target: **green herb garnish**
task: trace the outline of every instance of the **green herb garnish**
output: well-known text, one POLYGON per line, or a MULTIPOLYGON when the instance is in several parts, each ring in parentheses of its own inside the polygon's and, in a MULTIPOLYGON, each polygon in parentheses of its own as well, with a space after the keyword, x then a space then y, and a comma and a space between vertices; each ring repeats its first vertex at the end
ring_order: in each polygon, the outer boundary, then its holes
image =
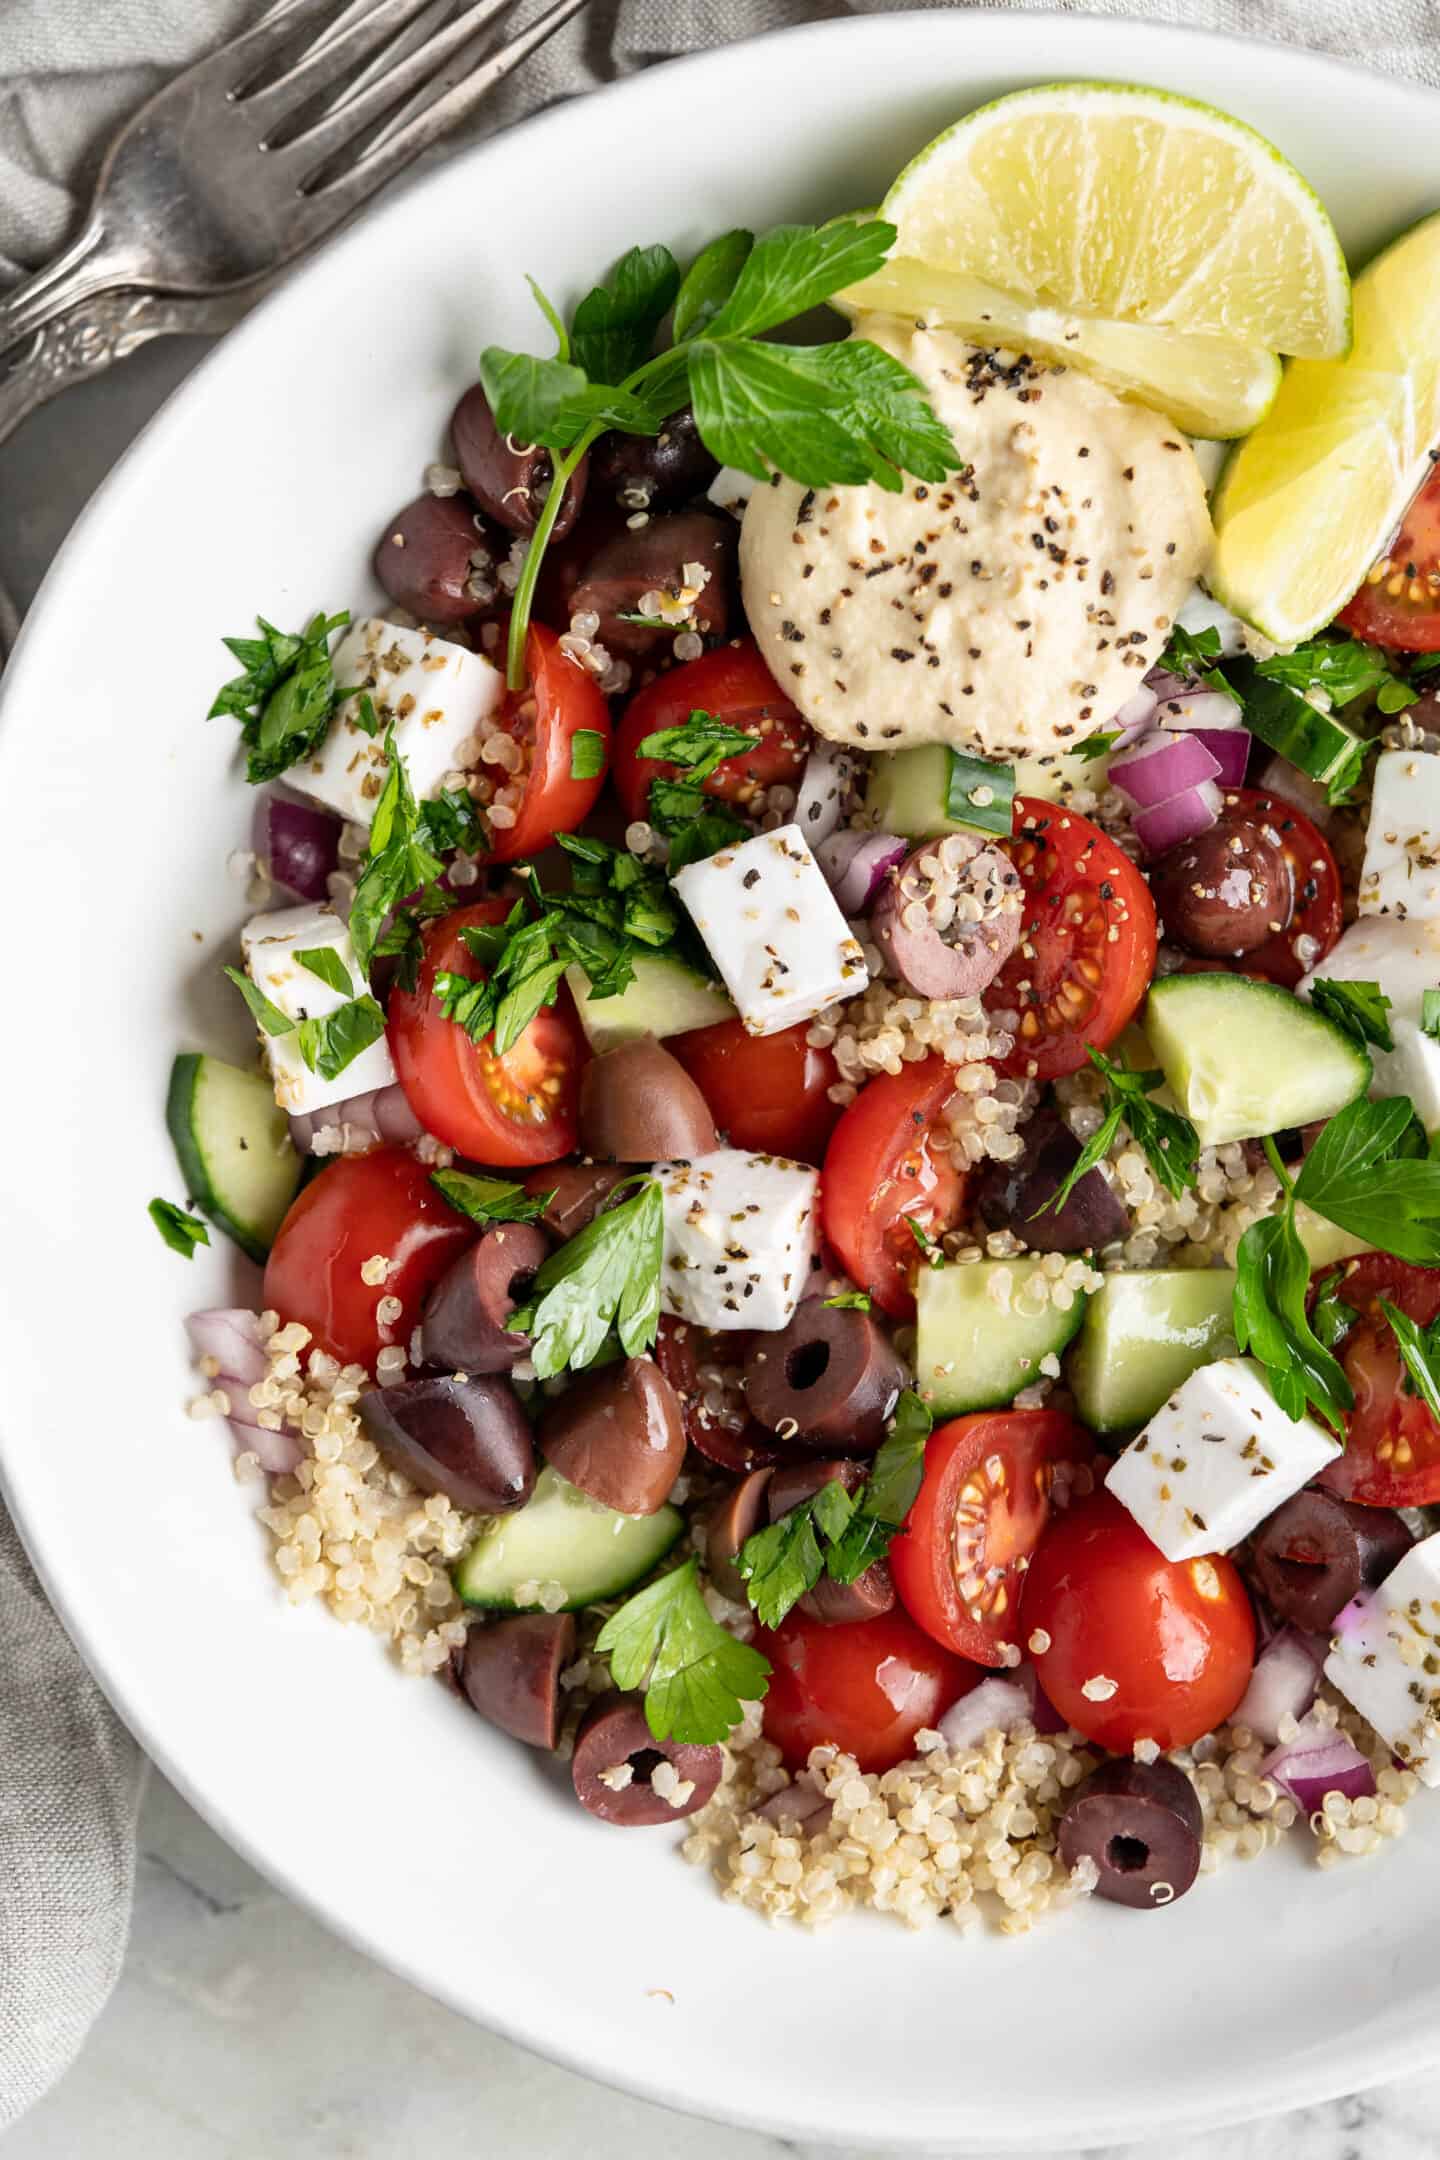
POLYGON ((1175 622, 1157 664, 1160 669, 1196 682, 1202 688, 1223 693, 1238 703, 1239 694, 1216 663, 1222 655, 1222 641, 1218 630, 1214 626, 1192 634, 1175 622))
POLYGON ((591 1364, 613 1328, 627 1357, 642 1355, 654 1341, 659 1318, 662 1245, 662 1190, 655 1179, 644 1175, 632 1197, 602 1213, 542 1263, 524 1306, 513 1315, 511 1326, 532 1338, 531 1358, 540 1379, 591 1364))
POLYGON ((260 638, 223 638, 225 645, 244 670, 221 687, 206 718, 228 715, 241 721, 241 738, 247 750, 247 779, 254 785, 274 780, 291 766, 316 752, 324 738, 335 710, 351 692, 336 685, 331 664, 329 640, 332 632, 350 622, 347 611, 328 616, 320 611, 300 634, 284 634, 263 618, 257 618, 260 638))
POLYGON ((1332 980, 1327 978, 1314 981, 1311 986, 1310 1001, 1315 1009, 1333 1022, 1360 1048, 1372 1045, 1388 1051, 1395 1049, 1387 1017, 1391 1002, 1375 981, 1332 980))
POLYGON ((1179 1113, 1149 1101, 1148 1095, 1165 1083, 1161 1070, 1134 1071, 1087 1046, 1086 1056, 1106 1081, 1105 1116, 1053 1197, 1036 1211, 1036 1215, 1060 1208, 1083 1177, 1106 1158, 1123 1124, 1144 1152, 1153 1172, 1175 1198, 1195 1184, 1200 1141, 1192 1123, 1179 1113))
POLYGON ((1431 1039, 1440 1040, 1440 989, 1427 989, 1423 992, 1420 1022, 1420 1031, 1431 1039))
POLYGON ((373 996, 367 993, 348 1002, 329 1015, 304 1019, 297 1026, 297 1047, 307 1068, 328 1080, 335 1078, 386 1032, 386 1015, 373 996))
POLYGON ((296 950, 294 958, 301 966, 343 997, 352 998, 355 994, 354 985, 349 973, 334 946, 296 950))
POLYGON ((1248 1226, 1237 1250, 1233 1326, 1239 1350, 1254 1355, 1265 1366, 1270 1387, 1280 1408, 1292 1419, 1300 1419, 1309 1406, 1335 1431, 1343 1432, 1345 1415, 1353 1406, 1353 1392, 1343 1370, 1325 1342, 1316 1333, 1306 1309, 1310 1274, 1308 1256, 1295 1224, 1295 1191, 1270 1137, 1263 1144, 1283 1190, 1281 1212, 1248 1226))
POLYGON ((1378 1302, 1394 1333, 1412 1392, 1418 1395, 1433 1416, 1440 1420, 1440 1320, 1425 1327, 1404 1313, 1382 1296, 1378 1302))
POLYGON ((1421 1266, 1440 1266, 1440 1162, 1425 1159, 1423 1135, 1408 1097, 1389 1097, 1378 1101, 1358 1100, 1329 1120, 1307 1155, 1295 1181, 1294 1194, 1316 1212, 1376 1248, 1421 1266))
POLYGON ((474 1221, 484 1224, 507 1222, 530 1223, 538 1219, 555 1196, 554 1191, 537 1195, 529 1195, 522 1185, 503 1179, 444 1169, 432 1173, 431 1181, 454 1208, 474 1221))
POLYGON ((147 1212, 167 1247, 191 1260, 197 1246, 210 1244, 208 1227, 200 1218, 159 1197, 150 1201, 147 1212))
POLYGON ((262 993, 246 974, 230 965, 224 965, 222 972, 240 992, 253 1018, 266 1035, 273 1037, 283 1036, 293 1031, 297 1024, 262 993))
POLYGON ((579 781, 597 778, 605 774, 607 759, 605 738, 598 730, 578 729, 571 739, 571 779, 579 781))
POLYGON ((1417 701, 1419 694, 1395 674, 1388 655, 1378 647, 1334 632, 1326 632, 1286 653, 1279 653, 1255 664, 1255 672, 1261 679, 1281 683, 1303 696, 1313 691, 1323 692, 1335 706, 1344 706, 1367 694, 1377 693, 1377 704, 1382 712, 1393 713, 1417 701))
POLYGON ((872 1302, 870 1295, 863 1291, 852 1291, 838 1294, 823 1301, 824 1307, 832 1309, 852 1309, 867 1312, 871 1310, 872 1302))
POLYGON ((605 1624, 596 1639, 596 1650, 609 1656, 612 1674, 621 1689, 645 1689, 645 1715, 655 1739, 707 1745, 723 1740, 741 1716, 743 1702, 763 1699, 771 1666, 762 1653, 738 1641, 710 1616, 700 1588, 697 1562, 692 1558, 634 1595, 605 1624))

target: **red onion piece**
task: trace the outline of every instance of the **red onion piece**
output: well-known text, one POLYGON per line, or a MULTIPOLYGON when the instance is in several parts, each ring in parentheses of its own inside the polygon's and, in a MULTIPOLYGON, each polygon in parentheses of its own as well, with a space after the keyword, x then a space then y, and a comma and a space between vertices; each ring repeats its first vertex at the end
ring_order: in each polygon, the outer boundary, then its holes
POLYGON ((794 820, 813 851, 836 831, 855 772, 855 755, 838 745, 827 741, 817 741, 809 752, 797 793, 794 820))
POLYGON ((1230 1722, 1248 1727, 1260 1740, 1273 1747, 1279 1742, 1279 1725, 1287 1715, 1301 1722, 1312 1707, 1326 1648, 1324 1641, 1303 1635, 1298 1629, 1287 1627, 1274 1636, 1261 1652, 1246 1691, 1230 1722))
POLYGON ((1118 731, 1120 738, 1119 748, 1135 741, 1148 729, 1158 708, 1159 698, 1155 691, 1143 684, 1111 717, 1104 732, 1108 733, 1118 731))
POLYGON ((1259 1773, 1281 1786, 1307 1815, 1320 1808, 1328 1792, 1338 1792, 1350 1799, 1374 1796, 1377 1789, 1371 1764, 1340 1730, 1307 1718, 1295 1740, 1281 1745, 1262 1761, 1259 1773))
POLYGON ((1241 706, 1225 693, 1216 691, 1190 690, 1160 700, 1157 716, 1161 727, 1174 732, 1186 732, 1193 729, 1212 731, 1240 729, 1243 716, 1241 706))
POLYGON ((227 1420, 237 1453, 247 1452, 255 1455, 267 1475, 276 1476, 292 1473, 301 1461, 304 1451, 300 1436, 287 1430, 269 1430, 248 1423, 233 1415, 227 1420))
POLYGON ((213 1357, 225 1381, 217 1380, 219 1386, 232 1379, 247 1388, 267 1376, 268 1362, 260 1332, 259 1316, 248 1309, 203 1309, 187 1316, 185 1326, 196 1358, 213 1357))
POLYGON ((1144 687, 1155 694, 1157 701, 1176 698, 1190 693, 1195 687, 1190 678, 1157 666, 1148 671, 1143 680, 1144 687))
POLYGON ((816 857, 842 912, 849 918, 864 914, 888 870, 904 860, 910 844, 891 834, 861 832, 845 827, 820 844, 816 857))
POLYGON ((1109 780, 1141 808, 1153 808, 1204 782, 1214 780, 1221 768, 1204 744, 1190 734, 1170 736, 1154 732, 1137 747, 1112 757, 1109 768, 1109 780))
POLYGON ((335 816, 311 804, 275 790, 266 790, 256 803, 252 844, 256 855, 268 864, 271 880, 307 900, 324 902, 328 897, 328 877, 337 869, 341 823, 335 816))
POLYGON ((1035 1708, 1033 1675, 1023 1668, 1013 1675, 990 1674, 951 1706, 940 1719, 937 1727, 949 1748, 958 1750, 978 1745, 991 1730, 1007 1731, 1021 1721, 1034 1721, 1035 1708))
POLYGON ((1244 785, 1252 741, 1250 733, 1242 728, 1228 728, 1223 730, 1209 729, 1193 730, 1186 739, 1202 744, 1218 765, 1217 783, 1223 790, 1244 785))
POLYGON ((1218 819, 1222 804, 1221 792, 1213 780, 1206 780, 1159 804, 1136 811, 1132 822, 1143 849, 1149 857, 1163 854, 1183 841, 1209 829, 1218 819))
POLYGON ((755 1811, 777 1826, 787 1823, 802 1825, 808 1835, 816 1835, 827 1826, 833 1806, 825 1795, 800 1778, 771 1796, 755 1811))
POLYGON ((1334 807, 1328 802, 1325 787, 1300 771, 1291 761, 1276 752, 1256 775, 1255 785, 1260 790, 1279 797, 1298 809, 1323 831, 1328 830, 1335 817, 1334 807))
POLYGON ((314 1138, 321 1130, 348 1126, 358 1133, 367 1134, 377 1143, 402 1145, 422 1136, 424 1128, 415 1115, 400 1083, 392 1083, 314 1112, 289 1117, 291 1141, 302 1154, 314 1152, 314 1138))

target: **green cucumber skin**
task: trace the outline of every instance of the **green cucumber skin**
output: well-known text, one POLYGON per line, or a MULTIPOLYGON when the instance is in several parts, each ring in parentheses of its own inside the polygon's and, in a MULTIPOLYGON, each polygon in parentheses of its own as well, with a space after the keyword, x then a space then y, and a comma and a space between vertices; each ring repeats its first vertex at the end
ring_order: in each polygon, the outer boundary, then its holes
MULTIPOLYGON (((1051 1306, 1045 1314, 1024 1316, 1025 1331, 1044 1340, 1034 1340, 1029 1350, 1005 1358, 1003 1353, 986 1361, 993 1367, 1006 1366, 989 1380, 977 1379, 969 1351, 941 1361, 956 1366, 953 1372, 941 1373, 935 1356, 955 1347, 937 1313, 927 1316, 926 1285, 930 1278, 921 1275, 917 1347, 917 1388, 937 1419, 957 1417, 979 1411, 1011 1407, 1015 1395, 1039 1379, 1042 1358, 1061 1355, 1082 1327, 1087 1298, 1079 1293, 1069 1311, 1051 1306)), ((1024 1262, 980 1262, 955 1272, 968 1285, 980 1281, 991 1267, 1030 1272, 1040 1263, 1036 1257, 1024 1262)), ((993 1334, 1003 1335, 1012 1316, 1007 1311, 993 1307, 993 1334)), ((962 1313, 959 1317, 963 1340, 968 1316, 962 1313)), ((940 1294, 938 1282, 931 1294, 940 1294)))
MULTIPOLYGON (((537 1552, 533 1544, 509 1565, 506 1580, 478 1589, 475 1582, 488 1540, 481 1538, 452 1567, 452 1579, 458 1595, 471 1609, 501 1611, 535 1611, 541 1607, 518 1602, 514 1594, 514 1580, 550 1580, 570 1588, 563 1566, 558 1564, 554 1542, 548 1552, 537 1552)), ((590 1578, 555 1610, 574 1612, 625 1594, 649 1577, 685 1536, 685 1517, 668 1505, 651 1518, 618 1518, 639 1529, 648 1522, 657 1534, 650 1543, 645 1543, 637 1565, 628 1565, 600 1580, 603 1571, 586 1556, 590 1578)), ((564 1482, 549 1468, 543 1469, 528 1508, 540 1502, 548 1517, 564 1482)), ((603 1512, 579 1525, 576 1542, 585 1545, 585 1532, 595 1533, 604 1529, 603 1512)), ((502 1537, 508 1521, 518 1523, 527 1510, 502 1518, 495 1534, 502 1537)), ((548 1523, 541 1528, 552 1536, 548 1523)))
POLYGON ((1196 1126, 1202 1145, 1212 1146, 1271 1133, 1333 1114, 1367 1092, 1373 1077, 1373 1062, 1333 1022, 1281 986, 1247 977, 1209 973, 1166 977, 1152 985, 1141 1022, 1179 1105, 1196 1126), (1202 1100, 1193 1082, 1205 1072, 1206 1058, 1194 1055, 1197 1041, 1207 1051, 1233 1043, 1253 1054, 1257 1039, 1272 1067, 1235 1068, 1233 1089, 1222 1087, 1214 1100, 1202 1100), (1322 1058, 1335 1077, 1335 1087, 1318 1091, 1313 1086, 1314 1065, 1322 1058), (1247 1100, 1258 1106, 1237 1114, 1247 1100), (1310 1088, 1296 1083, 1311 1078, 1310 1088))
MULTIPOLYGON (((196 1091, 202 1079, 206 1056, 201 1053, 178 1053, 173 1063, 166 1101, 166 1122, 188 1195, 210 1220, 255 1263, 263 1267, 269 1257, 270 1243, 233 1216, 214 1188, 209 1170, 196 1139, 194 1112, 196 1091)), ((297 1157, 296 1182, 297 1190, 304 1166, 297 1157)))
MULTIPOLYGON (((1040 1356, 1027 1361, 1013 1387, 998 1392, 978 1391, 937 1392, 932 1404, 937 1419, 946 1419, 993 1409, 1007 1409, 1013 1406, 1014 1396, 1040 1379, 1040 1356)), ((1066 1315, 1067 1329, 1041 1356, 1049 1354, 1060 1356, 1078 1334, 1083 1322, 1085 1298, 1077 1294, 1075 1311, 1066 1315)))

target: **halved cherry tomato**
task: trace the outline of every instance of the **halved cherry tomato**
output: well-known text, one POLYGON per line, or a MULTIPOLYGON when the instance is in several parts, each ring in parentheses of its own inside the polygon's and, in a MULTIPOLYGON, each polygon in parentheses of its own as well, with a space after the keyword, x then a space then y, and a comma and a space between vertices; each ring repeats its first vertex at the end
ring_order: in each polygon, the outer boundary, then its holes
POLYGON ((730 643, 661 675, 631 700, 620 726, 613 763, 616 787, 629 820, 647 818, 651 781, 680 776, 674 764, 637 756, 637 744, 654 732, 683 725, 693 711, 701 710, 756 737, 756 749, 726 760, 704 784, 706 794, 741 805, 769 786, 797 779, 813 739, 810 728, 778 686, 752 640, 730 643))
MULTIPOLYGON (((491 829, 491 859, 502 863, 533 855, 549 845, 557 833, 577 831, 602 791, 611 741, 609 706, 594 677, 566 656, 555 632, 532 620, 526 638, 527 687, 507 695, 500 722, 522 751, 525 788, 514 824, 491 829), (574 742, 581 730, 600 736, 604 751, 598 776, 586 779, 573 776, 574 742)), ((501 789, 517 776, 499 767, 483 763, 477 770, 501 789)))
POLYGON ((812 1047, 807 1041, 809 1023, 801 1023, 767 1037, 751 1036, 738 1018, 667 1039, 667 1047, 700 1087, 720 1129, 728 1135, 731 1146, 819 1163, 842 1108, 829 1100, 828 1089, 839 1080, 838 1066, 831 1050, 812 1047))
POLYGON ((1331 846, 1313 822, 1284 798, 1259 789, 1241 788, 1225 792, 1225 805, 1274 828, 1291 873, 1295 907, 1288 926, 1236 962, 1238 971, 1292 989, 1335 945, 1343 927, 1343 898, 1340 872, 1331 846))
POLYGON ((946 1652, 899 1610, 869 1621, 825 1626, 795 1609, 775 1632, 758 1631, 754 1642, 773 1664, 764 1706, 764 1732, 793 1768, 803 1766, 812 1747, 830 1742, 855 1758, 862 1772, 883 1772, 907 1756, 916 1733, 929 1726, 982 1678, 980 1670, 946 1652))
POLYGON ((1051 1491, 1060 1466, 1089 1464, 1094 1446, 1085 1429, 1060 1411, 1033 1409, 972 1414, 943 1425, 927 1441, 922 1488, 906 1520, 905 1534, 892 1541, 889 1558, 898 1594, 913 1618, 941 1644, 985 1666, 1003 1665, 1005 1646, 1018 1638, 1020 1597, 1031 1555, 1051 1516, 1051 1491))
POLYGON ((1361 1504, 1392 1507, 1423 1506, 1440 1501, 1440 1425, 1407 1381, 1394 1333, 1378 1302, 1382 1297, 1410 1318, 1427 1327, 1440 1315, 1440 1269, 1420 1267, 1379 1252, 1362 1255, 1348 1266, 1337 1292, 1360 1316, 1337 1351, 1356 1400, 1347 1421, 1345 1451, 1323 1470, 1316 1482, 1341 1497, 1361 1504))
POLYGON ((408 1344, 425 1294, 459 1252, 475 1240, 475 1228, 445 1201, 432 1182, 430 1170, 405 1148, 382 1147, 361 1155, 337 1158, 302 1189, 280 1225, 264 1271, 263 1302, 283 1319, 306 1325, 319 1347, 343 1363, 356 1362, 373 1373, 380 1348, 408 1344), (391 1263, 384 1281, 371 1286, 361 1275, 365 1263, 378 1254, 391 1263), (399 1298, 401 1314, 383 1326, 377 1316, 381 1300, 399 1298))
POLYGON ((1120 1034, 1138 1007, 1153 976, 1157 945, 1156 911, 1144 878, 1114 842, 1087 818, 1039 799, 1015 798, 1013 838, 1003 844, 1020 874, 1025 897, 1021 942, 986 992, 984 1002, 993 1011, 1009 1008, 1021 1015, 1015 1047, 998 1068, 1009 1075, 1048 1080, 1085 1067, 1087 1046, 1102 1050, 1120 1034))
POLYGON ((585 1053, 584 1038, 563 985, 556 1005, 541 1010, 502 1058, 495 1058, 492 1037, 477 1044, 445 1014, 433 992, 434 977, 442 970, 483 980, 483 972, 460 938, 462 928, 503 921, 511 903, 498 897, 473 903, 433 922, 424 933, 424 955, 416 990, 391 992, 387 1033, 397 1074, 413 1110, 426 1130, 468 1158, 500 1168, 552 1162, 574 1151, 577 1134, 579 1076, 585 1053))
POLYGON ((1358 591, 1338 617, 1339 624, 1355 636, 1387 647, 1424 652, 1440 649, 1440 469, 1433 469, 1406 513, 1399 534, 1383 559, 1372 567, 1358 591))
POLYGON ((913 1277, 922 1255, 910 1221, 932 1239, 961 1222, 969 1180, 941 1143, 945 1132, 940 1115, 954 1091, 953 1069, 937 1055, 871 1079, 844 1112, 826 1149, 821 1186, 822 1219, 826 1236, 851 1278, 894 1318, 914 1317, 913 1277))
POLYGON ((1121 1504, 1103 1489, 1057 1513, 1040 1539, 1027 1573, 1021 1604, 1021 1631, 1028 1642, 1041 1630, 1050 1646, 1034 1654, 1039 1681, 1052 1704, 1083 1736, 1112 1751, 1126 1753, 1143 1737, 1166 1749, 1187 1745, 1231 1716, 1247 1688, 1255 1654, 1255 1622, 1242 1577, 1222 1553, 1176 1563, 1166 1559, 1121 1504))

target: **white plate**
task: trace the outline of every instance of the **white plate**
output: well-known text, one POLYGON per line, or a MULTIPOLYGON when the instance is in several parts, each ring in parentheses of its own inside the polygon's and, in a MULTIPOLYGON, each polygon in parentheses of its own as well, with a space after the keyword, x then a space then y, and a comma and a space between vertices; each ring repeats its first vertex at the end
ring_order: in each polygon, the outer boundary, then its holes
POLYGON ((166 1772, 238 1848, 348 1938, 445 2001, 570 2066, 674 2106, 810 2139, 909 2148, 1110 2142, 1311 2101, 1440 2057, 1440 1800, 1421 1799, 1410 1839, 1376 1861, 1319 1873, 1296 1850, 1231 1869, 1154 1918, 1100 1906, 1013 1943, 852 1919, 821 1940, 732 1910, 661 1832, 624 1838, 596 1826, 544 1769, 433 1688, 400 1678, 374 1641, 281 1603, 219 1431, 186 1421, 182 1312, 254 1288, 220 1252, 188 1266, 164 1250, 144 1214, 153 1193, 180 1194, 162 1115, 168 1063, 178 1044, 239 1048, 244 1036, 216 968, 244 905, 224 861, 248 830, 230 723, 203 720, 226 661, 218 637, 364 598, 367 554, 384 517, 412 494, 483 342, 542 343, 522 273, 569 297, 629 243, 664 237, 682 252, 724 226, 814 217, 875 199, 905 157, 972 104, 1045 75, 1141 79, 1222 103, 1281 143, 1325 196, 1354 252, 1440 204, 1440 103, 1419 90, 1269 47, 1110 21, 938 12, 830 22, 651 72, 459 158, 384 206, 228 339, 126 457, 60 555, 6 675, 0 750, 4 1166, 0 1386, 5 1491, 47 1588, 111 1697, 166 1772))

